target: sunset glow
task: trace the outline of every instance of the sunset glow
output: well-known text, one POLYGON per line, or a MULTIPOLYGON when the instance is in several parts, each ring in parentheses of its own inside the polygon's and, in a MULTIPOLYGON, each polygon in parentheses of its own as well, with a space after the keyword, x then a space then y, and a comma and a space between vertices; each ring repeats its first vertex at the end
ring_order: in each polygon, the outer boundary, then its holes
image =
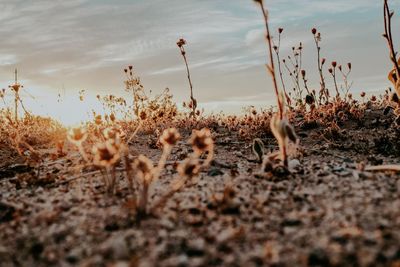
MULTIPOLYGON (((64 2, 43 0, 28 4, 23 1, 14 1, 0 4, 4 12, 0 15, 2 43, 0 50, 0 88, 6 88, 13 80, 13 70, 19 68, 21 82, 35 99, 24 98, 27 108, 38 114, 54 116, 66 123, 74 123, 86 117, 96 100, 92 98, 98 94, 113 94, 124 97, 123 67, 132 64, 147 90, 157 93, 169 86, 179 104, 188 97, 184 71, 175 42, 183 35, 190 45, 189 49, 193 80, 198 89, 197 96, 199 105, 212 108, 212 112, 226 111, 240 113, 243 106, 252 105, 262 107, 272 105, 270 87, 264 69, 263 25, 259 23, 256 8, 245 0, 239 0, 224 6, 223 1, 148 1, 119 1, 113 2, 78 0, 64 2), (83 105, 75 102, 79 89, 87 92, 87 103, 83 105), (67 104, 57 104, 57 94, 65 92, 67 104), (157 10, 150 8, 155 5, 161 6, 157 10), (67 110, 74 113, 69 116, 67 110)), ((314 64, 315 56, 310 30, 316 23, 323 34, 323 51, 328 60, 335 58, 341 62, 351 61, 355 67, 351 77, 354 92, 366 91, 374 94, 389 86, 385 78, 390 65, 380 53, 386 48, 383 40, 374 37, 382 33, 380 1, 371 0, 345 1, 331 1, 309 0, 297 2, 287 0, 270 2, 271 23, 273 28, 282 27, 286 30, 282 37, 282 53, 287 54, 300 40, 304 47, 304 67, 309 70, 309 86, 315 89, 319 86, 314 64)), ((400 6, 399 1, 393 1, 393 9, 400 6)))

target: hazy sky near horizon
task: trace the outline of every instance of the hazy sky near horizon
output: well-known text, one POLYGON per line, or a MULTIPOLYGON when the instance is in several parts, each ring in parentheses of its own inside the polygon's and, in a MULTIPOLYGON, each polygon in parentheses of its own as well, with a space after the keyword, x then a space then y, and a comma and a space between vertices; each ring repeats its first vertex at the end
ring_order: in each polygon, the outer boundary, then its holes
MULTIPOLYGON (((239 107, 248 105, 267 106, 273 104, 273 93, 270 80, 265 71, 266 49, 263 37, 264 27, 260 11, 252 0, 67 0, 0 0, 0 87, 6 88, 12 81, 14 68, 18 68, 22 82, 31 96, 25 96, 28 108, 41 114, 57 112, 61 114, 71 112, 71 104, 75 111, 82 109, 79 102, 69 101, 63 106, 55 101, 58 92, 70 98, 78 99, 78 91, 84 89, 90 98, 97 94, 108 94, 125 95, 123 83, 123 68, 131 63, 147 89, 158 93, 168 86, 179 103, 188 98, 189 92, 183 62, 176 44, 177 38, 184 37, 188 42, 187 53, 193 79, 195 96, 204 108, 215 111, 240 111, 239 107)), ((390 85, 386 78, 391 67, 385 41, 381 36, 383 31, 382 0, 264 0, 270 11, 271 25, 274 31, 279 27, 284 27, 282 39, 282 55, 287 55, 292 47, 302 41, 304 48, 304 67, 308 74, 311 87, 318 88, 316 60, 316 50, 310 30, 315 26, 322 34, 322 55, 329 62, 335 60, 343 64, 352 62, 353 72, 350 78, 354 83, 353 89, 356 93, 362 90, 379 93, 390 85)), ((390 5, 397 12, 393 27, 395 33, 400 32, 400 0, 391 0, 390 5)), ((400 40, 396 34, 396 43, 400 47, 400 40)))

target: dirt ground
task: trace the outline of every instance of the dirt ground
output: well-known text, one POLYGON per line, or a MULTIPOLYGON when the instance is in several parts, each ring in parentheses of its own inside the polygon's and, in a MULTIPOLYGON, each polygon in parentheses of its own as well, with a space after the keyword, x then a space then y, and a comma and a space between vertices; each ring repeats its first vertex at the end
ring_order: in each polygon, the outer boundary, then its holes
MULTIPOLYGON (((197 180, 174 195, 152 215, 138 222, 132 214, 130 197, 125 180, 121 173, 117 195, 106 196, 99 172, 88 168, 81 177, 74 168, 75 161, 67 158, 50 161, 40 182, 21 182, 21 177, 30 172, 30 168, 3 151, 0 170, 0 266, 233 266, 400 266, 400 175, 390 171, 370 172, 362 170, 365 165, 400 164, 400 131, 390 116, 385 116, 379 111, 372 111, 362 124, 351 122, 341 125, 339 132, 320 127, 308 131, 306 126, 297 125, 296 130, 301 139, 301 156, 289 175, 278 169, 273 173, 260 175, 260 164, 255 161, 250 142, 238 138, 238 133, 217 127, 212 131, 215 137, 215 159, 208 170, 203 170, 197 180)), ((173 151, 162 177, 151 190, 150 207, 166 191, 176 172, 173 165, 188 154, 191 148, 186 141, 189 135, 186 131, 183 139, 173 151)), ((149 145, 150 135, 141 134, 130 147, 132 153, 142 153, 157 161, 162 151, 149 145)), ((271 136, 262 139, 268 150, 277 150, 275 139, 271 136)))

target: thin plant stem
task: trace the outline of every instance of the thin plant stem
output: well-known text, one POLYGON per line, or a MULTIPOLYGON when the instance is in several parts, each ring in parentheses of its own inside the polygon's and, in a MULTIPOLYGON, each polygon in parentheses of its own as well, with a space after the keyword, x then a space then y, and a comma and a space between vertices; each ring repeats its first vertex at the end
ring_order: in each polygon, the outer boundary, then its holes
POLYGON ((394 14, 392 11, 391 13, 389 8, 388 1, 389 0, 384 0, 384 5, 383 9, 384 13, 384 29, 385 31, 383 35, 384 37, 387 41, 389 48, 390 54, 390 58, 394 66, 395 74, 396 74, 395 87, 396 92, 400 97, 400 68, 399 64, 397 60, 397 54, 394 49, 394 47, 392 33, 391 21, 394 14))
POLYGON ((197 102, 194 97, 193 94, 193 86, 191 78, 190 72, 186 55, 186 52, 183 46, 180 47, 180 48, 182 56, 184 60, 185 66, 186 66, 187 76, 190 88, 190 96, 192 104, 192 115, 195 119, 196 114, 197 102))
POLYGON ((269 66, 267 63, 267 68, 271 75, 272 76, 274 89, 277 100, 278 105, 279 117, 281 119, 283 119, 283 106, 278 87, 275 72, 275 68, 272 50, 272 42, 271 38, 269 25, 268 20, 268 13, 265 9, 262 1, 257 1, 259 4, 262 11, 265 23, 266 31, 267 32, 266 37, 269 53, 269 58, 270 62, 269 66))

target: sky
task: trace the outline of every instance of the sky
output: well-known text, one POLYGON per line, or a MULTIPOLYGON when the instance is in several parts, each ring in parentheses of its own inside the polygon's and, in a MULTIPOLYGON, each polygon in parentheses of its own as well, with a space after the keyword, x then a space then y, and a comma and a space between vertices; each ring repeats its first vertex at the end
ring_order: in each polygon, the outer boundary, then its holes
MULTIPOLYGON (((22 96, 27 108, 36 114, 53 116, 67 124, 76 123, 84 117, 92 107, 96 107, 96 95, 114 94, 118 96, 128 96, 124 90, 124 68, 132 64, 136 74, 140 76, 147 91, 162 92, 167 86, 174 95, 174 99, 179 103, 189 98, 189 88, 182 58, 175 42, 182 37, 186 39, 188 44, 186 49, 194 87, 194 95, 200 106, 209 112, 239 113, 244 106, 268 107, 274 104, 273 85, 265 70, 266 52, 262 14, 253 0, 49 0, 0 0, 0 88, 7 88, 13 80, 14 69, 18 68, 20 81, 24 86, 22 96), (79 90, 85 90, 85 103, 79 102, 79 90), (61 94, 61 102, 57 102, 57 94, 61 94)), ((269 9, 271 27, 275 33, 278 26, 283 28, 281 56, 289 55, 292 47, 302 42, 304 47, 303 57, 304 67, 308 74, 310 88, 319 88, 316 60, 316 51, 310 28, 316 27, 322 34, 321 52, 328 62, 337 61, 342 64, 352 61, 353 71, 349 79, 354 82, 352 90, 354 94, 364 91, 374 94, 381 94, 390 85, 386 78, 391 66, 385 41, 383 36, 382 0, 265 0, 265 5, 269 9)), ((400 0, 391 0, 390 5, 400 16, 400 0)), ((400 29, 400 20, 396 16, 393 29, 400 29)), ((396 44, 400 45, 400 37, 395 35, 396 44)), ((11 103, 11 91, 7 102, 11 103)), ((330 87, 332 82, 328 77, 330 87)))

